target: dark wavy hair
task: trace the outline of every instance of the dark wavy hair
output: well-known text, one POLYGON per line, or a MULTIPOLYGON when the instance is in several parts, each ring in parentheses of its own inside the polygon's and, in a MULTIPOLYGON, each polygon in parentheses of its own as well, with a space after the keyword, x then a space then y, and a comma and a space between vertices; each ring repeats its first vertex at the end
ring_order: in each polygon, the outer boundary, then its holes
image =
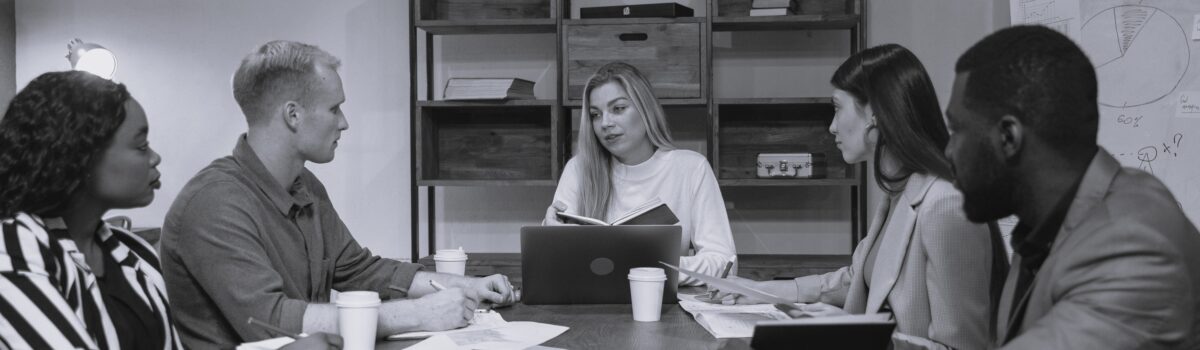
POLYGON ((968 49, 957 61, 955 71, 960 74, 971 73, 964 91, 966 107, 994 121, 1004 115, 1012 115, 1031 128, 1036 135, 1059 150, 1091 154, 1096 144, 1099 119, 1097 78, 1094 67, 1084 52, 1068 37, 1045 26, 1022 25, 1006 28, 989 35, 968 49))
POLYGON ((950 139, 932 82, 918 58, 905 47, 895 44, 886 44, 869 48, 852 55, 835 71, 830 83, 836 88, 847 92, 863 105, 870 103, 876 117, 879 139, 874 150, 875 178, 878 185, 889 193, 901 192, 909 176, 913 173, 923 173, 953 180, 950 164, 942 151, 950 139), (883 173, 879 162, 885 150, 900 161, 900 168, 894 173, 883 173))
POLYGON ((85 72, 67 71, 45 73, 34 79, 12 99, 0 123, 0 217, 10 217, 19 212, 41 215, 55 215, 64 209, 71 196, 87 179, 97 157, 110 143, 114 134, 126 117, 125 104, 131 97, 125 86, 85 72))

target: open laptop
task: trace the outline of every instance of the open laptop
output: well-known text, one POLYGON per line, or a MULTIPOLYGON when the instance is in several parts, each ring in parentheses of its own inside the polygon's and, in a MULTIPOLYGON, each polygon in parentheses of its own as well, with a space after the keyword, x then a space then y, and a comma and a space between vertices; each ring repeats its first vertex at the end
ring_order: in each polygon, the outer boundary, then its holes
MULTIPOLYGON (((530 226, 521 228, 522 277, 523 281, 522 303, 530 305, 545 304, 629 304, 631 296, 627 275, 632 267, 662 267, 659 260, 677 266, 680 256, 681 227, 663 225, 585 226, 530 226)), ((663 303, 677 303, 676 297, 678 273, 667 268, 663 303)))

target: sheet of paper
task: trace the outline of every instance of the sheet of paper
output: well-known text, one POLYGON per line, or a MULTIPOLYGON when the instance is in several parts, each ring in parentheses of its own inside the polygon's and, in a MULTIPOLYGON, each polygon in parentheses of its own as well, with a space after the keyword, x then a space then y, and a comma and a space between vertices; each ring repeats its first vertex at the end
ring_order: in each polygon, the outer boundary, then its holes
POLYGON ((760 321, 771 320, 781 320, 790 318, 784 313, 780 311, 772 304, 728 305, 707 302, 707 295, 678 294, 679 305, 693 316, 700 325, 716 338, 736 338, 751 337, 756 323, 760 321))
POLYGON ((243 343, 236 347, 236 350, 275 350, 292 343, 294 339, 287 337, 278 337, 255 342, 243 343))
POLYGON ((781 320, 789 318, 781 312, 777 311, 764 313, 750 312, 702 312, 695 315, 696 321, 716 338, 749 338, 753 336, 755 325, 762 321, 781 320))
POLYGON ((759 299, 768 302, 778 304, 790 304, 793 302, 774 295, 747 287, 739 285, 721 278, 685 269, 660 261, 661 264, 681 272, 704 282, 711 287, 727 292, 732 292, 759 299))
POLYGON ((1176 117, 1181 118, 1200 118, 1200 91, 1180 91, 1178 99, 1178 105, 1176 111, 1176 117))
POLYGON ((458 347, 464 349, 495 350, 521 350, 540 344, 554 338, 566 331, 569 327, 533 322, 509 322, 504 325, 492 328, 448 333, 444 334, 453 340, 458 347))
POLYGON ((458 350, 463 348, 459 347, 455 342, 446 335, 442 334, 438 334, 427 338, 427 339, 409 347, 405 350, 458 350))
POLYGON ((487 329, 502 326, 507 323, 499 313, 488 310, 478 310, 472 320, 467 327, 452 330, 432 332, 411 332, 392 335, 387 337, 388 340, 424 339, 435 335, 456 332, 470 331, 474 330, 487 329))

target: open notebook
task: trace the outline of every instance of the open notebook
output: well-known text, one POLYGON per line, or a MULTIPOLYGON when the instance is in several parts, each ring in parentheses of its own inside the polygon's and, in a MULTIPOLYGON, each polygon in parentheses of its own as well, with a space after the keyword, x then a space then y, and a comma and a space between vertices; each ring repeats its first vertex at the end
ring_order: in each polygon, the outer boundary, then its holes
POLYGON ((611 222, 607 222, 594 218, 562 212, 556 214, 566 222, 588 225, 673 225, 679 222, 679 220, 670 208, 657 197, 627 212, 611 222))

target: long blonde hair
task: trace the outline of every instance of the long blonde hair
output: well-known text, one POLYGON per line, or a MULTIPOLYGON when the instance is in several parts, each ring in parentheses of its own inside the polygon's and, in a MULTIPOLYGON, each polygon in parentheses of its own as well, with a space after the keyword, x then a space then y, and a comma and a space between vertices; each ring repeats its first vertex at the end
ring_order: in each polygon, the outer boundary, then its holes
POLYGON ((646 79, 634 66, 621 62, 613 62, 600 67, 589 79, 583 91, 578 141, 574 156, 580 167, 580 213, 586 216, 605 219, 612 191, 611 164, 612 154, 597 140, 589 113, 590 103, 590 94, 594 89, 607 83, 613 82, 621 86, 632 101, 634 107, 640 114, 646 130, 646 135, 656 150, 671 150, 675 148, 663 110, 646 79))

